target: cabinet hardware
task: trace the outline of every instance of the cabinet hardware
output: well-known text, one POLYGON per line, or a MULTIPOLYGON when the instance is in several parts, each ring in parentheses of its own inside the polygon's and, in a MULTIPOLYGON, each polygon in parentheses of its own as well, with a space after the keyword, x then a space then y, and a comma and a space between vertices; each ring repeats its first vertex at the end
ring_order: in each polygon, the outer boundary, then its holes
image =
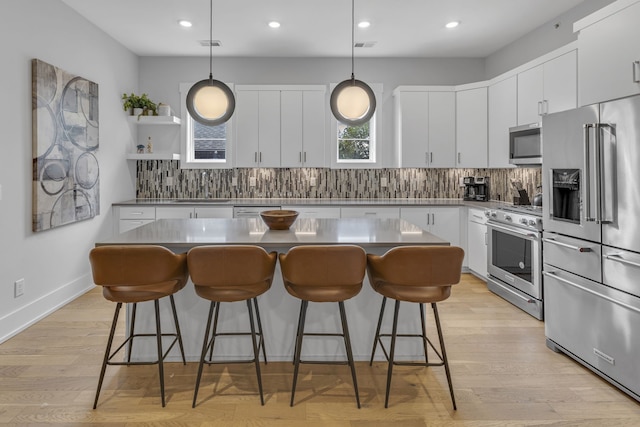
POLYGON ((259 162, 262 163, 262 152, 259 152, 259 162))
POLYGON ((257 156, 257 152, 254 152, 254 163, 257 163, 258 161, 257 156))
POLYGON ((457 155, 458 163, 461 163, 461 154, 459 151, 457 155))
POLYGON ((609 255, 605 255, 604 258, 610 260, 614 261, 631 266, 638 268, 640 268, 640 264, 635 262, 630 261, 623 258, 621 254, 611 254, 609 255))
POLYGON ((431 214, 432 218, 432 224, 435 225, 435 214, 433 213, 431 214))
POLYGON ((591 248, 589 247, 583 247, 571 245, 563 242, 556 241, 555 239, 551 238, 543 238, 542 241, 548 243, 563 247, 581 252, 591 252, 591 248))
POLYGON ((306 159, 306 152, 304 152, 304 162, 305 164, 307 160, 306 159))
POLYGON ((633 82, 636 83, 640 83, 640 61, 634 61, 632 64, 633 82))
POLYGON ((430 152, 429 162, 430 164, 433 163, 433 152, 430 152))
POLYGON ((299 162, 302 163, 302 154, 303 153, 299 152, 299 162))

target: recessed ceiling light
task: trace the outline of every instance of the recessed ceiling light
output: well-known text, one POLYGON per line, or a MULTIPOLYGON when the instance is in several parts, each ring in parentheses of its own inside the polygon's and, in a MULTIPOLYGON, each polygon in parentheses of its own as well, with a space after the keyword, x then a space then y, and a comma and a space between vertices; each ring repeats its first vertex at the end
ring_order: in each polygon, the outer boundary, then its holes
POLYGON ((358 23, 358 27, 361 28, 368 28, 371 24, 370 22, 366 21, 362 21, 358 23))
POLYGON ((272 21, 268 23, 269 27, 274 28, 278 28, 282 25, 278 22, 276 21, 272 21))
POLYGON ((453 21, 448 23, 444 26, 447 28, 453 28, 457 27, 460 23, 459 21, 453 21))
POLYGON ((193 27, 192 26, 192 22, 191 22, 187 20, 179 20, 178 22, 180 26, 187 28, 193 27))

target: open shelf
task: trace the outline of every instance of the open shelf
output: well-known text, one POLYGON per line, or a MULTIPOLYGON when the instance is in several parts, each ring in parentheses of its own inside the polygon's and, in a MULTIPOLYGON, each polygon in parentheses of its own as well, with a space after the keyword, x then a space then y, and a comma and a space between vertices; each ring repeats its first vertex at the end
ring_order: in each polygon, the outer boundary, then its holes
POLYGON ((130 153, 125 156, 129 160, 180 160, 180 154, 176 153, 164 153, 161 152, 157 153, 130 153))
POLYGON ((175 116, 129 116, 128 119, 130 122, 142 125, 181 125, 181 119, 175 116))

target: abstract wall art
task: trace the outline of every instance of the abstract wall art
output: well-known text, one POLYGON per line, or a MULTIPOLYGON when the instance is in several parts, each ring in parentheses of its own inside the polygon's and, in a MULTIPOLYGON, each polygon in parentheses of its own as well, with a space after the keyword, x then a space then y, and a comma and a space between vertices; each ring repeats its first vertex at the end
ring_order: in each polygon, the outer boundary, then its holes
POLYGON ((37 59, 32 59, 32 133, 33 155, 33 211, 32 215, 33 231, 37 232, 92 218, 100 214, 99 165, 96 155, 99 145, 98 84, 81 77, 73 75, 59 68, 37 59))

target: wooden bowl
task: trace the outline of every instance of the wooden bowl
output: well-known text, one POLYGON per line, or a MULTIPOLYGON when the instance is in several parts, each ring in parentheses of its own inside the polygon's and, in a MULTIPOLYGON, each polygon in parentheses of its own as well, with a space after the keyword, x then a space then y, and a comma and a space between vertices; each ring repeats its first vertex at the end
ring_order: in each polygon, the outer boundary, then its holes
POLYGON ((272 230, 288 230, 295 221, 299 213, 297 211, 289 210, 269 210, 260 212, 260 216, 268 227, 272 230))

